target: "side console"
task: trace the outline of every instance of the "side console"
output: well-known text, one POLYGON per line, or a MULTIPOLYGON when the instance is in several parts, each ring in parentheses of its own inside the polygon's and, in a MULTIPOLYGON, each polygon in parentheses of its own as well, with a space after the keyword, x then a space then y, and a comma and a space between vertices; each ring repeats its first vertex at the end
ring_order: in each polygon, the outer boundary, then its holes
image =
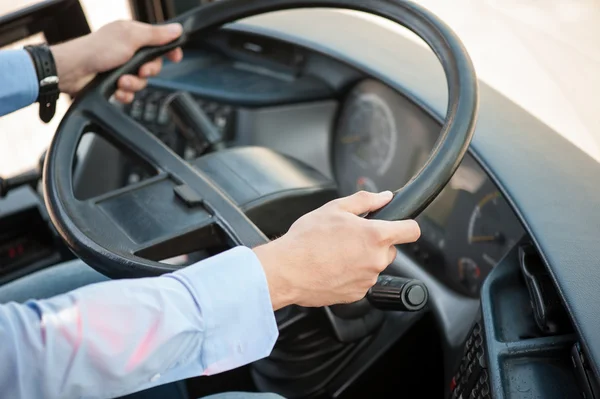
POLYGON ((23 186, 13 190, 5 197, 0 199, 0 284, 27 274, 34 271, 73 257, 60 240, 52 228, 40 197, 30 186, 23 186))
POLYGON ((523 242, 513 248, 491 273, 481 289, 481 315, 474 324, 464 347, 463 356, 449 385, 449 399, 477 399, 582 398, 589 399, 598 398, 597 382, 582 351, 569 319, 551 279, 539 255, 528 242, 523 242))

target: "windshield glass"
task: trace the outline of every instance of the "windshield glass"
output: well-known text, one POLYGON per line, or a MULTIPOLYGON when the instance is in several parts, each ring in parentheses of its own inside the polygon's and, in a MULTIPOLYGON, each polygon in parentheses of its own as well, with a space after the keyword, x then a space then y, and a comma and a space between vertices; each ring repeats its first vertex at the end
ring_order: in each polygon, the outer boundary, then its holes
POLYGON ((448 23, 462 39, 474 62, 479 78, 514 101, 581 148, 596 159, 600 161, 600 110, 597 96, 600 91, 600 0, 417 0, 448 23))
MULTIPOLYGON (((449 24, 463 40, 474 62, 479 78, 514 101, 595 158, 600 161, 600 120, 597 96, 600 90, 600 0, 414 0, 430 9, 449 24)), ((56 116, 50 125, 45 125, 38 120, 36 105, 4 117, 0 121, 0 152, 0 175, 9 176, 35 165, 41 152, 47 145, 69 103, 63 96, 56 116)), ((93 30, 113 20, 130 18, 128 0, 80 0, 93 30)), ((163 0, 171 14, 178 14, 208 0, 163 0)), ((0 15, 5 15, 43 0, 16 0, 12 1, 0 1, 0 15)), ((20 46, 24 43, 17 43, 10 47, 20 46)))
MULTIPOLYGON (((413 0, 434 12, 453 28, 464 42, 474 62, 479 78, 521 106, 595 158, 600 161, 600 119, 598 105, 595 95, 600 92, 600 0, 413 0)), ((185 11, 200 3, 210 2, 210 0, 172 0, 172 8, 178 13, 185 11)))

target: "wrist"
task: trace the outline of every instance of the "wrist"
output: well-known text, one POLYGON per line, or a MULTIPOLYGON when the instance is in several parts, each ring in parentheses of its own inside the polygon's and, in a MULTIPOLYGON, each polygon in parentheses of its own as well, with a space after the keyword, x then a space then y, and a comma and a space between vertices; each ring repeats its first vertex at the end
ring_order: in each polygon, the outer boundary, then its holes
POLYGON ((274 311, 298 302, 299 295, 285 268, 289 266, 285 260, 285 251, 282 252, 281 243, 278 239, 267 244, 253 249, 263 268, 267 281, 273 309, 274 311))
POLYGON ((89 64, 89 57, 86 56, 84 50, 85 46, 81 46, 81 39, 76 39, 71 41, 49 47, 55 60, 59 82, 59 90, 70 95, 75 95, 81 88, 87 84, 93 75, 90 71, 89 64))

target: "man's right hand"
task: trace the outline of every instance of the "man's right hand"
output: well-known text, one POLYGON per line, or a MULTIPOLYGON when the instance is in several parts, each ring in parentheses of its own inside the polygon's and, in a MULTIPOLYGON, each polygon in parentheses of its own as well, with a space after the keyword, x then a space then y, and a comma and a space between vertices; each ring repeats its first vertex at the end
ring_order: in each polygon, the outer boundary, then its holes
POLYGON ((267 278, 272 303, 275 310, 293 304, 309 307, 317 307, 335 304, 355 302, 363 298, 370 287, 376 283, 378 275, 393 261, 396 255, 395 245, 413 242, 420 237, 419 225, 413 220, 395 221, 369 220, 358 216, 365 213, 374 211, 386 205, 392 198, 392 192, 375 193, 359 192, 351 196, 335 200, 298 219, 284 236, 254 250, 262 264, 267 278))

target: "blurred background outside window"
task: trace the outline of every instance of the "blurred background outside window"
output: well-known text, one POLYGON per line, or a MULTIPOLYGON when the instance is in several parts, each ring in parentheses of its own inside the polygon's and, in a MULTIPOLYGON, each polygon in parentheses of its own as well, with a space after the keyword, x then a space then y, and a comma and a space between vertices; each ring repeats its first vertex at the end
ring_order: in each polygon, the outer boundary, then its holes
MULTIPOLYGON (((480 79, 507 96, 577 145, 600 162, 600 116, 598 96, 600 89, 600 0, 416 0, 437 14, 455 30, 464 42, 472 57, 480 79)), ((37 104, 0 119, 0 176, 11 176, 34 165, 42 152, 47 147, 54 132, 69 104, 69 99, 62 97, 56 115, 50 124, 46 125, 39 121, 37 114, 37 104)), ((111 21, 132 18, 127 0, 80 0, 93 31, 111 21)), ((0 1, 0 16, 17 10, 42 0, 0 1)), ((37 36, 27 41, 42 41, 43 37, 37 36)), ((179 0, 182 6, 195 0, 179 0)), ((22 47, 23 41, 11 47, 22 47)), ((377 17, 373 23, 382 23, 377 17)))

